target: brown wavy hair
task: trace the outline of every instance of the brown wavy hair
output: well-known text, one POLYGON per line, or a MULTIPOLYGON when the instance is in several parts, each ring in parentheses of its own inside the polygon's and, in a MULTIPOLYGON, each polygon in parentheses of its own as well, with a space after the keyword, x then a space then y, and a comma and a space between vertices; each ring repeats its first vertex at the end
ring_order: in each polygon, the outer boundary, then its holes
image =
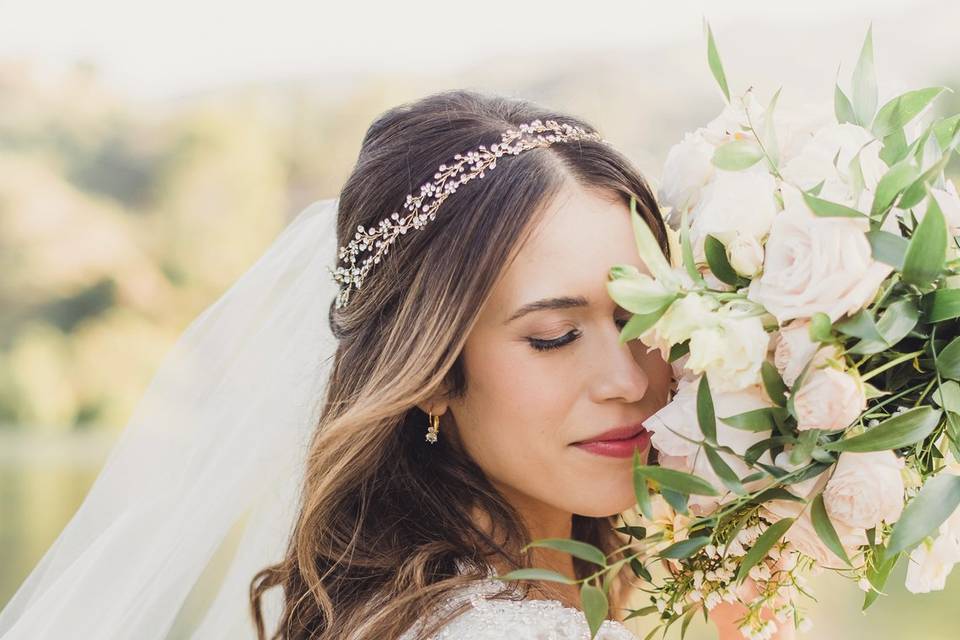
MULTIPOLYGON (((510 568, 530 567, 530 554, 520 550, 531 539, 518 514, 492 485, 481 468, 448 437, 431 446, 423 440, 428 416, 417 407, 446 385, 452 397, 462 397, 468 385, 459 353, 496 281, 534 227, 536 219, 567 179, 628 204, 632 196, 666 254, 669 250, 663 222, 648 184, 625 156, 603 141, 563 142, 502 158, 489 174, 462 185, 440 206, 435 220, 400 237, 343 309, 330 308, 329 323, 338 340, 323 409, 310 448, 299 513, 283 560, 256 573, 250 585, 250 605, 260 640, 267 639, 261 597, 275 585, 283 588, 283 611, 271 639, 378 640, 396 638, 459 586, 485 576, 491 558, 510 568), (489 521, 482 528, 474 520, 478 511, 489 521)), ((339 245, 348 243, 358 225, 373 227, 433 177, 439 165, 470 149, 499 142, 502 131, 536 119, 551 119, 597 131, 583 120, 519 99, 462 90, 434 94, 390 109, 374 120, 364 137, 358 159, 340 194, 337 229, 339 245)), ((572 535, 611 553, 620 543, 614 517, 573 516, 572 535)), ((574 571, 580 579, 592 572, 591 566, 574 559, 574 571)), ((422 629, 421 638, 436 630, 440 621, 422 629)), ((440 434, 452 432, 441 424, 440 434)))

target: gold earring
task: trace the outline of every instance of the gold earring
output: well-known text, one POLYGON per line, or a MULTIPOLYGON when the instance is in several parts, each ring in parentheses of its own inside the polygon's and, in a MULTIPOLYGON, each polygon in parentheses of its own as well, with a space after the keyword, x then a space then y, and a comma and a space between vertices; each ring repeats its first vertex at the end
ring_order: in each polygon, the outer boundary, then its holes
POLYGON ((437 441, 439 427, 439 415, 433 415, 431 411, 429 414, 429 424, 426 435, 426 441, 434 445, 437 441))

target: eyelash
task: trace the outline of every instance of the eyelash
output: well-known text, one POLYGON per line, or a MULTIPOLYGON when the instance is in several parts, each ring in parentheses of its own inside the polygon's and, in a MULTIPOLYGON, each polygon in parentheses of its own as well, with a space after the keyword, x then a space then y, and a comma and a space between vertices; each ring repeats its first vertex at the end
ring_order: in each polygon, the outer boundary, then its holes
MULTIPOLYGON (((558 338, 549 340, 545 340, 534 338, 528 338, 531 345, 536 351, 546 351, 562 347, 574 341, 581 335, 581 331, 573 330, 558 338)), ((625 319, 616 319, 615 321, 621 329, 629 321, 625 319)))

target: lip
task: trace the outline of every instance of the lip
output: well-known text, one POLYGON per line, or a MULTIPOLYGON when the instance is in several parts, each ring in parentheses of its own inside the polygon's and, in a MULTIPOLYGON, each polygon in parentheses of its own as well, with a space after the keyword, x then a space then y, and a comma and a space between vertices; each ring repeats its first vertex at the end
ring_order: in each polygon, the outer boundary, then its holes
POLYGON ((649 447, 651 434, 640 422, 635 424, 617 427, 585 440, 575 442, 571 445, 587 452, 608 457, 623 458, 632 457, 635 450, 643 451, 649 447))

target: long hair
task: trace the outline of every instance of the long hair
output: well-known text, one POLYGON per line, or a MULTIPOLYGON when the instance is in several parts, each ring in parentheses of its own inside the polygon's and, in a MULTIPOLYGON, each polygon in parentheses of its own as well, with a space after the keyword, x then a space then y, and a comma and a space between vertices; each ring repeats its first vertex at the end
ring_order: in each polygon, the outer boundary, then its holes
MULTIPOLYGON (((339 340, 320 419, 310 446, 299 513, 283 560, 256 573, 249 588, 252 612, 260 639, 266 638, 261 596, 274 585, 283 587, 283 612, 272 639, 367 640, 396 638, 459 586, 485 576, 491 557, 512 568, 530 567, 530 554, 520 550, 531 539, 520 517, 472 460, 448 437, 431 446, 423 439, 429 417, 416 406, 445 386, 453 398, 467 391, 461 349, 495 283, 535 225, 536 217, 568 179, 629 205, 631 196, 665 252, 669 251, 663 222, 649 187, 628 159, 608 144, 589 140, 557 143, 503 158, 490 174, 464 184, 439 207, 435 220, 400 237, 343 308, 330 307, 330 325, 339 340), (482 528, 474 520, 478 509, 489 522, 482 528)), ((403 205, 405 196, 431 180, 439 165, 458 153, 499 142, 502 131, 539 118, 596 130, 584 121, 523 100, 460 90, 433 94, 386 111, 371 124, 363 140, 357 162, 339 195, 338 244, 347 244, 358 226, 370 227, 403 205)), ((620 544, 613 516, 597 518, 574 515, 572 536, 611 552, 620 544)), ((574 571, 581 579, 593 570, 575 558, 574 571)))

